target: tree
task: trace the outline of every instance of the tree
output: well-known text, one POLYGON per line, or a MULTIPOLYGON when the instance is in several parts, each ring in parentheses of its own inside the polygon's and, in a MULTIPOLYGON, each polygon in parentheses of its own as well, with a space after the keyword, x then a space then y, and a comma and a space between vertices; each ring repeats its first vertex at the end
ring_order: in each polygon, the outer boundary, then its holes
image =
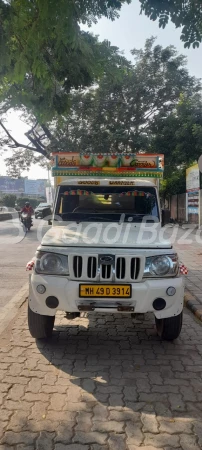
POLYGON ((17 199, 15 195, 11 194, 7 194, 3 196, 2 201, 3 205, 7 207, 13 207, 13 208, 15 207, 16 199, 17 199))
POLYGON ((141 12, 144 12, 150 19, 154 21, 159 19, 159 27, 165 28, 170 18, 177 28, 182 27, 181 40, 185 43, 184 46, 189 48, 192 44, 194 48, 199 46, 201 42, 202 38, 202 5, 201 1, 193 0, 139 0, 141 4, 141 12))
MULTIPOLYGON (((40 124, 34 120, 34 116, 27 116, 30 123, 30 131, 26 134, 31 144, 22 148, 6 131, 2 145, 9 145, 14 147, 14 156, 7 158, 10 174, 14 176, 19 176, 22 169, 29 167, 30 163, 39 161, 44 155, 48 158, 51 151, 68 151, 109 152, 132 152, 145 151, 161 153, 165 153, 168 167, 172 167, 173 160, 182 163, 180 144, 185 145, 184 141, 188 142, 188 136, 179 135, 181 129, 180 120, 185 124, 185 114, 191 114, 190 121, 195 128, 194 132, 200 139, 200 129, 195 116, 199 114, 200 104, 200 95, 196 94, 201 90, 200 82, 188 74, 185 57, 177 53, 175 48, 171 46, 164 48, 154 44, 154 37, 147 40, 144 49, 132 51, 135 59, 134 64, 128 65, 127 61, 121 67, 119 77, 113 78, 108 71, 96 86, 78 92, 72 91, 69 96, 71 106, 68 113, 58 116, 45 124, 40 124), (196 100, 198 96, 198 112, 196 113, 196 100), (35 149, 39 150, 36 157, 35 149), (179 116, 178 110, 182 112, 179 116)), ((191 151, 187 149, 184 160, 186 162, 189 154, 195 153, 196 139, 191 151)), ((48 164, 46 159, 43 164, 48 164)))
MULTIPOLYGON (((2 101, 0 105, 0 129, 2 132, 0 136, 0 151, 7 151, 8 148, 15 149, 14 154, 7 161, 9 168, 9 175, 16 177, 24 170, 29 169, 31 163, 38 163, 44 156, 44 164, 46 164, 45 160, 49 159, 51 151, 60 149, 60 143, 56 137, 55 132, 56 123, 60 125, 60 117, 64 117, 68 112, 70 108, 72 93, 76 93, 75 89, 68 93, 61 88, 60 94, 60 98, 63 103, 64 111, 62 108, 59 99, 57 105, 52 103, 53 98, 49 90, 45 90, 43 96, 38 97, 38 87, 35 94, 25 79, 22 84, 12 85, 9 89, 2 93, 2 101), (30 127, 25 135, 28 142, 21 142, 17 141, 6 125, 6 113, 13 108, 21 115, 22 120, 30 127), (67 103, 63 102, 66 97, 67 103)), ((111 46, 108 42, 99 44, 102 55, 102 61, 100 58, 103 73, 110 80, 119 80, 123 73, 130 69, 130 62, 120 53, 118 48, 111 46)), ((86 89, 80 89, 76 92, 86 92, 86 89)))
POLYGON ((184 95, 181 95, 178 103, 173 111, 166 117, 157 117, 151 128, 152 137, 151 140, 151 150, 158 153, 163 152, 165 156, 165 164, 164 179, 161 191, 164 197, 178 193, 182 193, 186 191, 186 176, 185 174, 186 168, 196 161, 197 161, 202 152, 202 99, 200 94, 196 94, 188 98, 184 95))
MULTIPOLYGON (((67 148, 65 143, 61 148, 61 143, 56 134, 56 126, 61 127, 65 117, 69 117, 71 101, 76 95, 76 91, 74 90, 68 94, 69 108, 61 114, 52 111, 48 117, 45 110, 48 108, 47 104, 40 118, 40 106, 36 103, 33 107, 32 100, 32 93, 27 91, 26 101, 22 105, 18 99, 18 93, 15 99, 15 104, 12 95, 10 101, 10 96, 1 104, 0 111, 0 151, 14 150, 13 155, 6 159, 8 167, 8 174, 14 177, 19 176, 23 170, 29 169, 31 163, 37 163, 43 161, 45 167, 52 151, 63 150, 67 148), (8 110, 14 106, 16 111, 20 114, 22 119, 29 127, 25 135, 27 142, 19 142, 10 131, 6 123, 6 115, 8 110), (39 120, 43 117, 43 121, 39 120), (30 101, 30 107, 28 104, 30 101)), ((107 48, 111 55, 110 59, 105 68, 105 74, 110 82, 113 80, 119 80, 125 72, 129 70, 130 64, 119 52, 117 48, 108 46, 107 48)), ((81 88, 78 92, 84 95, 87 91, 81 88)), ((96 88, 94 83, 93 89, 96 88)))
POLYGON ((200 88, 198 81, 189 75, 186 68, 186 61, 184 57, 177 54, 176 50, 172 47, 163 48, 158 45, 154 46, 154 38, 147 39, 144 50, 133 50, 132 52, 135 57, 135 65, 117 81, 110 80, 107 76, 102 79, 97 89, 91 89, 86 93, 73 94, 71 100, 71 106, 69 114, 60 120, 61 125, 56 126, 56 136, 61 145, 61 149, 67 148, 71 151, 110 152, 117 151, 121 152, 128 151, 136 152, 150 149, 151 129, 157 117, 166 117, 178 104, 182 91, 188 98, 192 93, 197 92, 200 88))
POLYGON ((169 176, 168 173, 166 176, 166 173, 162 182, 161 181, 160 194, 161 196, 164 200, 169 198, 171 196, 177 194, 181 194, 186 192, 186 168, 184 167, 180 168, 182 167, 175 168, 175 166, 172 170, 172 174, 170 170, 169 176))
POLYGON ((60 144, 54 135, 54 123, 59 121, 59 117, 69 112, 71 91, 82 91, 99 81, 102 76, 107 76, 114 79, 119 79, 122 73, 130 67, 129 61, 120 53, 118 48, 110 45, 107 41, 99 42, 98 38, 80 30, 79 23, 93 21, 102 14, 113 19, 124 1, 129 2, 129 0, 106 0, 88 1, 84 0, 80 2, 61 0, 57 4, 58 12, 57 16, 54 2, 50 0, 33 0, 31 8, 27 7, 27 2, 15 0, 8 4, 0 0, 0 23, 2 23, 0 46, 1 55, 0 62, 0 128, 3 133, 0 137, 0 150, 15 149, 14 157, 8 158, 7 163, 11 163, 8 172, 11 176, 19 176, 22 170, 29 168, 30 164, 41 161, 41 157, 48 158, 51 150, 60 148, 60 144), (30 127, 26 134, 27 142, 18 142, 8 129, 6 125, 6 113, 13 108, 20 113, 22 117, 30 127), (69 27, 66 31, 67 23, 69 27))
POLYGON ((81 30, 80 23, 86 23, 90 24, 102 16, 108 17, 113 20, 117 15, 123 3, 130 3, 130 0, 57 0, 33 0, 29 2, 25 0, 14 0, 10 1, 0 0, 0 22, 1 26, 0 37, 0 82, 1 88, 0 93, 2 101, 9 100, 12 105, 20 107, 25 106, 36 116, 39 122, 52 118, 56 112, 60 114, 65 112, 69 106, 68 95, 71 89, 76 89, 88 87, 105 72, 110 64, 110 70, 113 70, 113 63, 121 65, 120 59, 113 60, 113 56, 117 49, 109 45, 107 41, 102 43, 89 33, 81 30))
POLYGON ((151 146, 154 151, 160 152, 162 149, 166 157, 166 173, 172 172, 173 167, 177 167, 188 166, 198 159, 202 152, 202 98, 200 92, 188 98, 184 95, 180 95, 179 101, 174 110, 166 117, 159 116, 153 124, 151 130, 153 137, 151 142, 151 146))

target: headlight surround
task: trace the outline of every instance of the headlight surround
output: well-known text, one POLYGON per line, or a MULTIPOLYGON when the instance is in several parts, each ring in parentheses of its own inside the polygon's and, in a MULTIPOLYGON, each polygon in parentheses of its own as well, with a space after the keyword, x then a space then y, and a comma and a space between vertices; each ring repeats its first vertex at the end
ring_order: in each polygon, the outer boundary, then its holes
POLYGON ((61 275, 65 276, 69 275, 68 258, 68 256, 58 254, 54 253, 42 252, 38 251, 36 256, 36 260, 35 269, 36 273, 40 274, 49 275, 61 275))
POLYGON ((173 277, 177 275, 179 268, 178 254, 172 254, 170 255, 163 255, 148 257, 146 258, 145 265, 144 275, 143 276, 148 278, 155 277, 173 277))

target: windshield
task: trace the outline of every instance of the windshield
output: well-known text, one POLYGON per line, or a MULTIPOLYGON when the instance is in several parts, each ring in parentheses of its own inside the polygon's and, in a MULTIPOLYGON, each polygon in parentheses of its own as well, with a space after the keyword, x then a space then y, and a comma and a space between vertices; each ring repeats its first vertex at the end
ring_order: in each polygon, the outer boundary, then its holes
POLYGON ((151 216, 159 220, 159 214, 155 188, 151 187, 110 187, 95 186, 85 189, 79 189, 78 186, 61 186, 56 207, 55 214, 61 216, 64 221, 103 221, 119 221, 121 218, 123 221, 138 222, 142 221, 145 216, 151 216))

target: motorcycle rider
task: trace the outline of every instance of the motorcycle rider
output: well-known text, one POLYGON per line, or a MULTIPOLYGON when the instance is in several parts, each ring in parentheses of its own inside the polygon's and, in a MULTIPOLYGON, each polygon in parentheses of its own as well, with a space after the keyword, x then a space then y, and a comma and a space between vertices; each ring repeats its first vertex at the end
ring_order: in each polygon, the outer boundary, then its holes
MULTIPOLYGON (((23 214, 27 214, 30 219, 31 223, 31 225, 33 224, 32 221, 32 216, 34 213, 34 211, 32 207, 29 202, 26 202, 24 207, 21 209, 20 214, 25 213, 23 214)), ((21 219, 22 221, 22 216, 21 219)))

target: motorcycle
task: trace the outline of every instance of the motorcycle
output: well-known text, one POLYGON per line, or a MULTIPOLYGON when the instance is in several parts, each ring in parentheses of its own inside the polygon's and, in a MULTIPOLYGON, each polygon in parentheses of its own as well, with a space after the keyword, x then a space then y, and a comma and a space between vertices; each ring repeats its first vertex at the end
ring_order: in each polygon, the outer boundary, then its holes
POLYGON ((26 232, 29 231, 30 231, 30 230, 33 225, 31 216, 27 215, 29 214, 23 213, 21 215, 21 221, 26 232))

